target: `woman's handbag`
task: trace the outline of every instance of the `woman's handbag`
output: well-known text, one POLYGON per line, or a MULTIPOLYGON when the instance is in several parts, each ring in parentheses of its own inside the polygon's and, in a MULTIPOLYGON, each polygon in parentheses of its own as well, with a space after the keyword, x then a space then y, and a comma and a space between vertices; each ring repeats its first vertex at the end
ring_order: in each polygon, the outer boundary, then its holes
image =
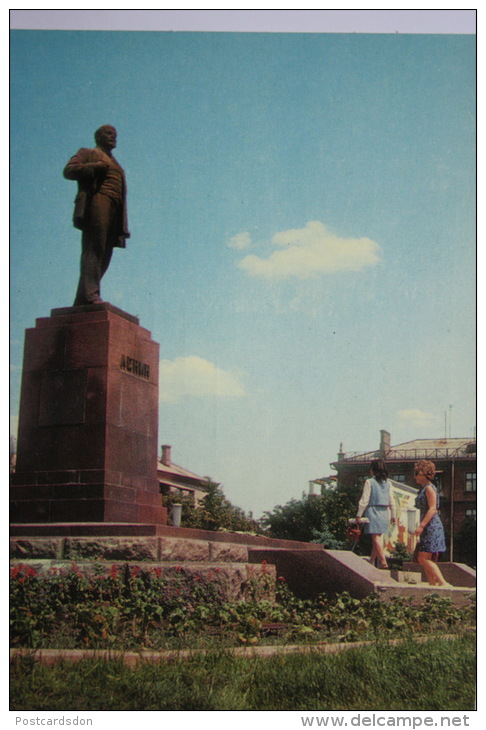
POLYGON ((359 518, 350 518, 348 521, 348 526, 346 534, 347 538, 353 541, 352 552, 354 550, 361 536, 362 532, 362 525, 369 523, 369 519, 365 517, 359 518))
POLYGON ((360 539, 361 535, 361 527, 359 523, 357 523, 353 525, 349 525, 349 526, 346 533, 348 538, 356 542, 360 539))
POLYGON ((353 545, 350 551, 354 551, 361 536, 362 532, 362 525, 369 523, 369 519, 365 517, 361 518, 352 518, 348 520, 347 538, 353 541, 353 545))

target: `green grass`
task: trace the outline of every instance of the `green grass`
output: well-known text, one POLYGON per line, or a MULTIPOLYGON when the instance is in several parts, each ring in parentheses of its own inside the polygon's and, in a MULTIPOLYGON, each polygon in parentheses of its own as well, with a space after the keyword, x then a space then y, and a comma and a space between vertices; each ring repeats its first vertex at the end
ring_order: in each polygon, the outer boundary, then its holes
POLYGON ((304 711, 383 710, 471 711, 475 709, 475 636, 464 635, 452 640, 433 639, 421 645, 411 640, 397 646, 380 643, 361 649, 350 649, 337 655, 319 653, 282 655, 265 658, 239 658, 226 651, 196 655, 189 659, 142 665, 132 670, 119 661, 87 660, 73 664, 66 662, 51 666, 42 665, 32 657, 16 659, 11 664, 11 710, 117 711, 164 710, 214 711, 231 710, 299 710, 304 711))

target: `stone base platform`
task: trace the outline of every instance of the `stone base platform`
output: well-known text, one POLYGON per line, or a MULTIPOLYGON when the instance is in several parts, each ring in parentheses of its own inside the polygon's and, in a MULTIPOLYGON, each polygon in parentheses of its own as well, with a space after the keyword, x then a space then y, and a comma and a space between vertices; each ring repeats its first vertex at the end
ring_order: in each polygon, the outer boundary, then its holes
POLYGON ((216 543, 228 543, 243 545, 297 550, 302 549, 309 551, 322 551, 323 547, 318 544, 269 538, 261 535, 253 535, 248 533, 220 532, 190 528, 176 527, 158 524, 147 524, 114 522, 110 523, 102 522, 60 522, 58 523, 19 523, 10 525, 10 535, 12 539, 26 536, 32 538, 63 537, 92 537, 109 538, 117 536, 130 538, 141 537, 169 537, 187 540, 205 540, 216 543))
POLYGON ((178 536, 148 536, 144 535, 132 536, 114 534, 110 536, 64 536, 54 535, 41 537, 37 536, 11 537, 10 544, 10 559, 25 560, 40 559, 44 560, 75 561, 94 560, 107 561, 144 562, 151 563, 168 561, 184 563, 203 562, 249 562, 249 550, 247 545, 230 542, 210 540, 201 537, 197 539, 178 536))
POLYGON ((275 594, 276 577, 283 577, 291 591, 300 598, 313 598, 322 593, 332 596, 346 591, 354 597, 363 598, 373 593, 387 600, 397 597, 410 599, 412 603, 420 603, 433 592, 450 598, 456 606, 466 605, 475 594, 475 572, 466 566, 452 563, 440 563, 445 578, 453 585, 446 588, 428 586, 418 571, 416 582, 402 582, 393 578, 389 571, 377 569, 364 559, 350 551, 325 550, 321 545, 281 540, 243 533, 216 532, 160 525, 117 523, 74 523, 42 524, 11 525, 10 553, 13 566, 22 563, 31 565, 41 577, 54 569, 69 570, 74 563, 79 571, 90 573, 95 567, 110 570, 112 566, 137 565, 143 570, 157 569, 166 572, 178 567, 190 572, 218 573, 227 586, 229 600, 245 600, 251 580, 255 584, 261 578, 266 590, 265 597, 270 598, 275 594))
MULTIPOLYGON (((56 573, 67 573, 74 569, 85 575, 118 573, 127 565, 168 577, 178 569, 186 574, 215 579, 224 591, 227 600, 236 601, 252 598, 275 600, 276 570, 274 565, 264 563, 257 565, 249 557, 251 548, 272 546, 280 548, 309 549, 309 544, 267 538, 248 534, 216 532, 151 524, 107 523, 90 523, 24 524, 11 525, 10 552, 11 566, 29 565, 41 579, 56 573)), ((315 550, 322 550, 321 546, 315 545, 315 550)))

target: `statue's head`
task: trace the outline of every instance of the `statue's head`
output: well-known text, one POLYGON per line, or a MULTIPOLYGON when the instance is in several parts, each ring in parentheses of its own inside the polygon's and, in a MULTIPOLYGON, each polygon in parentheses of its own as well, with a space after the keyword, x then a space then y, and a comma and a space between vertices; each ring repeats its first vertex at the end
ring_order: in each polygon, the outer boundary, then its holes
POLYGON ((116 147, 117 136, 117 132, 114 126, 108 125, 104 125, 97 129, 94 135, 96 144, 102 147, 105 147, 111 149, 116 147))

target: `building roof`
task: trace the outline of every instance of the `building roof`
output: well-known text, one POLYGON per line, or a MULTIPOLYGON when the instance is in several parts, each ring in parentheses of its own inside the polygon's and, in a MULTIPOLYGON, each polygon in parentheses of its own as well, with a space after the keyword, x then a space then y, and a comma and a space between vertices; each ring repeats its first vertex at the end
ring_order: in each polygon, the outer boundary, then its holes
POLYGON ((208 478, 198 475, 186 468, 179 466, 172 461, 171 454, 171 446, 167 445, 162 445, 162 454, 157 461, 157 472, 159 481, 168 486, 196 489, 206 491, 208 478))
POLYGON ((346 462, 364 462, 379 458, 385 458, 387 462, 419 459, 422 458, 435 459, 468 458, 476 455, 476 439, 463 438, 417 439, 392 446, 384 452, 379 450, 367 452, 345 452, 338 461, 331 463, 334 467, 346 462))
POLYGON ((185 468, 173 463, 169 465, 164 464, 159 458, 157 464, 157 471, 169 475, 183 477, 200 482, 206 482, 207 479, 196 474, 185 468))

